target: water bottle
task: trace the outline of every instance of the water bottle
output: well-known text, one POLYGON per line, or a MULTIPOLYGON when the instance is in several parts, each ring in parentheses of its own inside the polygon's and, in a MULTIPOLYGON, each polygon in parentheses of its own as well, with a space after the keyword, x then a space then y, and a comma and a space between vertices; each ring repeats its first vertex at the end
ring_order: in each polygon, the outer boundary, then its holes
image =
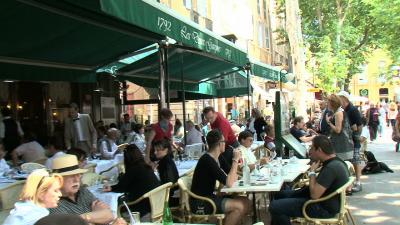
POLYGON ((243 169, 243 180, 245 185, 250 185, 250 169, 246 161, 245 162, 243 169))
POLYGON ((162 218, 163 225, 173 225, 173 221, 171 212, 169 207, 168 202, 165 202, 164 212, 163 215, 163 220, 162 218))

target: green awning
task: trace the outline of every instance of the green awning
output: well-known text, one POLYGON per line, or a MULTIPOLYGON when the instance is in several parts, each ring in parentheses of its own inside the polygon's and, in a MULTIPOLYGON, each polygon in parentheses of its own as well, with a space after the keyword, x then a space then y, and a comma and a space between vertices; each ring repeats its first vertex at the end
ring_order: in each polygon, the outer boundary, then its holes
MULTIPOLYGON (((20 64, 38 65, 45 66, 37 70, 42 70, 42 76, 38 72, 36 79, 58 76, 59 72, 54 69, 45 70, 46 66, 62 68, 64 70, 73 69, 73 73, 79 70, 85 71, 89 70, 93 71, 97 68, 113 61, 119 57, 150 45, 164 38, 164 36, 150 32, 107 15, 101 11, 100 0, 87 0, 83 1, 71 0, 26 0, 22 1, 4 0, 0 2, 0 26, 3 31, 0 37, 0 62, 11 63, 6 72, 1 75, 11 79, 16 78, 16 71, 21 72, 20 64), (15 65, 15 72, 12 71, 12 65, 15 65)), ((28 75, 30 71, 22 72, 28 75)), ((28 69, 32 67, 22 67, 28 69)))
POLYGON ((64 69, 37 66, 23 65, 19 65, 4 63, 0 63, 0 80, 12 80, 35 81, 67 81, 81 83, 92 83, 96 82, 96 76, 97 76, 95 72, 78 70, 64 69))
POLYGON ((132 0, 128 1, 114 0, 101 0, 101 6, 103 11, 123 20, 159 34, 167 36, 175 40, 179 43, 195 48, 219 57, 235 64, 238 66, 244 66, 248 61, 246 52, 239 49, 232 43, 208 30, 202 28, 197 24, 177 14, 177 13, 163 5, 154 1, 144 0, 132 0))
POLYGON ((275 81, 279 81, 279 75, 280 69, 267 64, 266 64, 259 62, 253 62, 252 60, 251 65, 252 72, 254 76, 258 76, 263 78, 275 81))
POLYGON ((248 94, 247 79, 247 74, 243 71, 239 71, 232 74, 226 76, 220 79, 217 84, 217 92, 216 96, 220 98, 225 97, 244 96, 248 94))
MULTIPOLYGON (((180 51, 179 49, 171 48, 168 53, 168 73, 171 80, 180 81, 181 79, 181 73, 183 70, 184 79, 185 81, 196 82, 212 77, 224 72, 232 71, 234 66, 234 65, 224 60, 220 60, 213 57, 206 56, 200 52, 192 51, 180 51), (183 63, 182 58, 181 54, 183 54, 183 63)), ((125 76, 139 76, 144 77, 149 76, 154 77, 158 77, 160 72, 159 59, 158 53, 157 52, 122 68, 118 70, 118 74, 125 76)))

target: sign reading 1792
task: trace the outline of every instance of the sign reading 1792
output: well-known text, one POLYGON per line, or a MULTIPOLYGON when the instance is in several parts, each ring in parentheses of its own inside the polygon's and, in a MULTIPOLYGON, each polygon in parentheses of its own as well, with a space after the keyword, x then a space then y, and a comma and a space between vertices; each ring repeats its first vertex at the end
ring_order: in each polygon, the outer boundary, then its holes
MULTIPOLYGON (((210 37, 208 40, 204 38, 205 34, 197 29, 191 29, 191 26, 182 25, 180 31, 180 39, 185 42, 198 47, 203 50, 207 52, 211 52, 215 54, 220 54, 224 55, 227 59, 231 59, 232 55, 232 50, 226 47, 222 53, 222 47, 218 45, 218 40, 210 37)), ((179 35, 179 34, 172 33, 172 22, 162 17, 158 16, 157 23, 158 30, 171 36, 175 39, 179 39, 179 37, 173 35, 179 35)))

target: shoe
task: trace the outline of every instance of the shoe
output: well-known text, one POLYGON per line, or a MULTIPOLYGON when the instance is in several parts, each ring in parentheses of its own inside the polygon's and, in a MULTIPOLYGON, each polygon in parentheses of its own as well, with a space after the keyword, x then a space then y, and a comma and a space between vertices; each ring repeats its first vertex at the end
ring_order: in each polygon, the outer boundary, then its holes
POLYGON ((362 187, 361 183, 355 183, 352 188, 352 192, 358 192, 362 191, 362 187))
POLYGON ((346 191, 346 196, 352 196, 352 191, 350 190, 351 191, 347 190, 346 191))

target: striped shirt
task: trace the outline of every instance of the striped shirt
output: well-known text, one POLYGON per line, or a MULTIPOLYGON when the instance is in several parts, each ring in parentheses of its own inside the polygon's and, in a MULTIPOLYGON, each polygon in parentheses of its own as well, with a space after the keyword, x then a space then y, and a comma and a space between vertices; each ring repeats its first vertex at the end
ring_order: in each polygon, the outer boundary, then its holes
POLYGON ((66 197, 61 197, 57 208, 53 208, 49 209, 51 215, 52 214, 75 214, 79 215, 93 211, 92 210, 92 202, 96 200, 95 196, 86 188, 82 186, 76 195, 76 202, 75 202, 70 199, 66 197))

